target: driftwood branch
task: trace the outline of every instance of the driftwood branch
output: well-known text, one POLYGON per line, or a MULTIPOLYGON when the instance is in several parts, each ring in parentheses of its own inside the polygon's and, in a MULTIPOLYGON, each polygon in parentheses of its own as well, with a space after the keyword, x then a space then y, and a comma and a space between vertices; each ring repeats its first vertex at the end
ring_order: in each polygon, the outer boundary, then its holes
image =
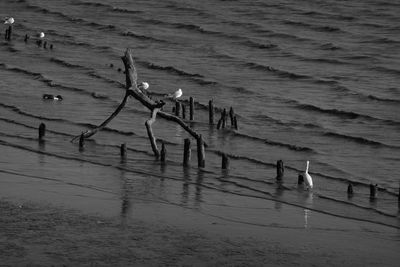
POLYGON ((156 140, 156 139, 153 134, 152 128, 152 124, 155 122, 157 114, 158 113, 160 109, 158 108, 156 108, 152 110, 151 118, 145 122, 145 124, 150 141, 153 152, 158 159, 160 155, 160 152, 157 147, 156 140))
MULTIPOLYGON (((82 133, 84 138, 89 138, 105 127, 112 119, 118 115, 118 114, 126 104, 128 97, 131 96, 138 100, 143 105, 151 111, 151 118, 145 122, 152 149, 156 157, 160 157, 160 153, 157 147, 155 138, 152 129, 152 125, 155 121, 157 115, 164 119, 175 122, 180 125, 180 126, 197 140, 201 137, 201 136, 192 129, 180 118, 174 115, 161 111, 161 109, 165 104, 164 100, 156 101, 151 99, 137 87, 137 74, 131 50, 127 49, 125 53, 121 58, 125 66, 126 84, 126 93, 121 103, 108 119, 107 119, 101 124, 95 128, 82 133)), ((80 134, 72 139, 73 142, 80 137, 80 134)), ((204 143, 205 147, 206 143, 204 143)))

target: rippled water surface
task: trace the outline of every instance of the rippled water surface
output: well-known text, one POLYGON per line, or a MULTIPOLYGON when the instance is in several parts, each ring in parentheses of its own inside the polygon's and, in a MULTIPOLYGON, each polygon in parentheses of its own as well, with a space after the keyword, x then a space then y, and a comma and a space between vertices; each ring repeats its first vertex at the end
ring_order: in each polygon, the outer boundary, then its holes
MULTIPOLYGON (((5 26, 1 26, 0 65, 0 145, 10 152, 22 150, 70 161, 90 162, 109 168, 117 168, 145 176, 171 179, 184 182, 189 177, 193 183, 231 193, 269 199, 331 214, 397 226, 400 146, 400 4, 386 0, 338 1, 328 0, 296 1, 292 0, 266 1, 190 1, 54 0, 1 0, 0 15, 15 17, 11 42, 4 41, 5 26), (84 152, 80 152, 70 141, 74 136, 100 123, 110 115, 123 98, 125 77, 117 68, 124 68, 120 58, 127 47, 132 48, 140 81, 148 81, 153 98, 159 98, 179 88, 183 89, 182 102, 187 106, 190 95, 196 100, 194 121, 189 124, 206 139, 207 144, 204 178, 198 178, 195 140, 192 140, 193 153, 190 168, 182 172, 183 141, 189 135, 175 124, 159 119, 155 122, 154 131, 158 139, 166 142, 168 153, 167 168, 161 168, 153 158, 144 125, 150 113, 134 99, 130 99, 126 108, 101 132, 88 141, 84 152), (214 100, 217 120, 222 109, 232 107, 237 115, 239 130, 232 129, 230 123, 222 131, 208 124, 208 102, 214 100), (297 173, 304 170, 306 160, 310 161, 310 173, 314 179, 315 188, 312 196, 297 188, 297 173), (281 158, 286 166, 283 188, 277 190, 275 164, 281 158), (45 146, 38 146, 36 129, 42 121, 48 128, 45 146), (130 159, 121 166, 117 147, 126 142, 130 159), (369 202, 369 183, 379 184, 379 201, 369 202), (230 169, 227 173, 220 170, 220 152, 230 155, 230 169), (47 48, 35 45, 35 35, 42 31, 46 34, 47 48), (63 102, 43 101, 42 94, 63 95, 63 102), (350 200, 345 192, 349 181, 354 183, 356 194, 350 200), (25 34, 32 36, 27 43, 23 41, 25 34)), ((4 173, 28 173, 30 168, 10 157, 1 159, 0 170, 4 173)), ((70 170, 67 164, 58 166, 58 171, 70 170)), ((165 110, 170 112, 174 104, 168 101, 165 110)), ((32 169, 30 175, 42 177, 32 169)))

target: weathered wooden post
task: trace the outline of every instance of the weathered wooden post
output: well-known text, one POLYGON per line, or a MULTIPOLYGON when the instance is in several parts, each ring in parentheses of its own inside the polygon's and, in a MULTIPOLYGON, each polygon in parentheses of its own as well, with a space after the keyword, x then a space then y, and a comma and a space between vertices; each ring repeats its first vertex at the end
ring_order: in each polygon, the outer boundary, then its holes
POLYGON ((176 101, 175 104, 175 116, 179 117, 180 115, 181 105, 180 101, 176 101))
POLYGON ((162 142, 162 145, 160 155, 160 159, 161 163, 165 163, 166 159, 166 153, 167 155, 166 147, 164 142, 162 142))
POLYGON ((353 186, 351 182, 350 181, 348 185, 347 192, 347 193, 350 198, 353 194, 353 186))
POLYGON ((229 113, 231 125, 231 127, 234 127, 234 119, 235 115, 234 112, 233 107, 230 107, 229 113))
POLYGON ((194 117, 194 98, 192 97, 191 96, 189 100, 190 104, 190 112, 189 110, 190 114, 190 121, 193 121, 194 117))
POLYGON ((46 50, 47 48, 47 41, 45 41, 43 46, 46 50))
POLYGON ((5 40, 8 40, 8 31, 9 33, 8 27, 5 31, 5 40))
POLYGON ((183 162, 183 166, 185 167, 189 166, 191 154, 191 143, 189 138, 186 138, 184 141, 184 147, 183 162))
POLYGON ((224 108, 221 116, 222 120, 222 128, 225 128, 226 124, 227 112, 225 108, 224 108))
POLYGON ((125 143, 123 143, 122 145, 121 143, 120 150, 120 155, 122 159, 125 159, 127 155, 127 147, 125 143))
POLYGON ((370 187, 370 199, 372 200, 376 199, 376 196, 377 184, 375 185, 374 186, 371 182, 370 187))
POLYGON ((39 141, 44 141, 43 139, 45 135, 46 127, 44 123, 41 123, 39 126, 38 131, 39 141))
POLYGON ((298 175, 298 185, 302 185, 304 182, 304 177, 301 173, 299 174, 298 175))
POLYGON ((233 119, 234 119, 234 129, 237 130, 238 130, 237 120, 237 116, 235 115, 233 119))
POLYGON ((27 34, 26 33, 24 40, 25 43, 27 43, 29 38, 27 34))
POLYGON ((9 25, 8 30, 8 36, 7 40, 10 41, 11 39, 12 31, 12 27, 13 26, 9 25))
POLYGON ((204 168, 205 166, 205 156, 204 141, 201 134, 200 136, 199 134, 199 138, 197 140, 197 149, 198 163, 198 167, 200 168, 204 168))
POLYGON ((186 108, 185 104, 182 103, 181 105, 182 111, 182 119, 186 119, 186 108))
POLYGON ((282 160, 278 160, 276 164, 277 177, 276 175, 276 177, 277 181, 281 181, 283 177, 284 173, 284 167, 283 162, 282 160))
POLYGON ((229 168, 229 157, 224 153, 223 152, 222 157, 221 168, 225 170, 229 168))
POLYGON ((79 149, 82 150, 83 150, 85 142, 84 134, 83 132, 80 136, 79 141, 79 149))
POLYGON ((213 125, 214 123, 214 109, 213 100, 209 100, 209 124, 213 125))
POLYGON ((50 44, 50 49, 53 50, 53 44, 50 44))

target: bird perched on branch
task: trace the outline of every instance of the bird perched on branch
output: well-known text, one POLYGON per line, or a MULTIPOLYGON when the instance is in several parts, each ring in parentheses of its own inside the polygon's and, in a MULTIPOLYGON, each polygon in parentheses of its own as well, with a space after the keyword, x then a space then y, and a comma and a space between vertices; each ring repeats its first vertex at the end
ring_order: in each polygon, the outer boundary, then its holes
POLYGON ((138 89, 143 90, 141 91, 146 90, 149 88, 149 84, 146 82, 142 82, 138 85, 138 89))
POLYGON ((4 20, 4 24, 13 24, 14 22, 14 18, 12 17, 6 17, 4 20))
POLYGON ((182 94, 182 90, 180 87, 178 90, 173 93, 166 96, 166 97, 176 100, 176 99, 181 97, 183 93, 182 94))

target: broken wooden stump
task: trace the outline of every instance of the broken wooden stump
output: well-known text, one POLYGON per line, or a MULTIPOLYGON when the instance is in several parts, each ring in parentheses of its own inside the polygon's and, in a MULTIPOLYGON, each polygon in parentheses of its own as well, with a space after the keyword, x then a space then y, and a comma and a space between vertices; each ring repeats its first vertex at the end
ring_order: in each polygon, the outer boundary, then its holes
POLYGON ((205 166, 205 155, 204 142, 202 136, 201 134, 197 140, 197 149, 198 163, 198 167, 200 168, 204 168, 205 166))
POLYGON ((349 197, 352 197, 354 192, 353 190, 353 186, 351 182, 349 182, 347 190, 347 193, 349 197))
POLYGON ((79 149, 82 150, 84 149, 85 139, 84 134, 83 132, 80 136, 79 141, 79 149))
POLYGON ((230 107, 229 113, 231 125, 232 128, 234 128, 234 120, 235 114, 233 108, 234 107, 230 107))
POLYGON ((44 138, 46 130, 46 125, 43 123, 42 122, 39 126, 38 131, 38 137, 40 142, 43 142, 44 140, 44 138))
POLYGON ((121 143, 120 150, 120 155, 122 159, 126 159, 127 153, 127 147, 125 143, 123 143, 122 145, 121 143))
POLYGON ((377 188, 377 184, 373 185, 374 184, 370 184, 370 198, 371 200, 375 200, 376 198, 377 188))
POLYGON ((164 142, 162 142, 160 159, 161 163, 165 163, 166 159, 166 156, 167 152, 166 147, 164 142))
POLYGON ((189 102, 190 109, 189 110, 189 117, 190 121, 193 121, 194 117, 194 98, 192 97, 190 97, 189 102))
POLYGON ((184 167, 188 167, 190 165, 191 151, 191 142, 189 138, 185 138, 187 139, 184 139, 184 148, 183 161, 183 165, 184 167))
POLYGON ((209 112, 209 124, 213 125, 214 123, 214 109, 213 100, 209 100, 209 106, 208 104, 209 112))
POLYGON ((276 179, 277 181, 281 181, 283 177, 284 173, 284 165, 282 160, 278 160, 276 164, 276 168, 277 174, 276 179))
POLYGON ((229 168, 229 158, 224 152, 222 155, 221 167, 224 171, 225 170, 229 168))
POLYGON ((180 115, 181 108, 181 104, 180 101, 177 100, 175 103, 175 116, 179 117, 180 115))

